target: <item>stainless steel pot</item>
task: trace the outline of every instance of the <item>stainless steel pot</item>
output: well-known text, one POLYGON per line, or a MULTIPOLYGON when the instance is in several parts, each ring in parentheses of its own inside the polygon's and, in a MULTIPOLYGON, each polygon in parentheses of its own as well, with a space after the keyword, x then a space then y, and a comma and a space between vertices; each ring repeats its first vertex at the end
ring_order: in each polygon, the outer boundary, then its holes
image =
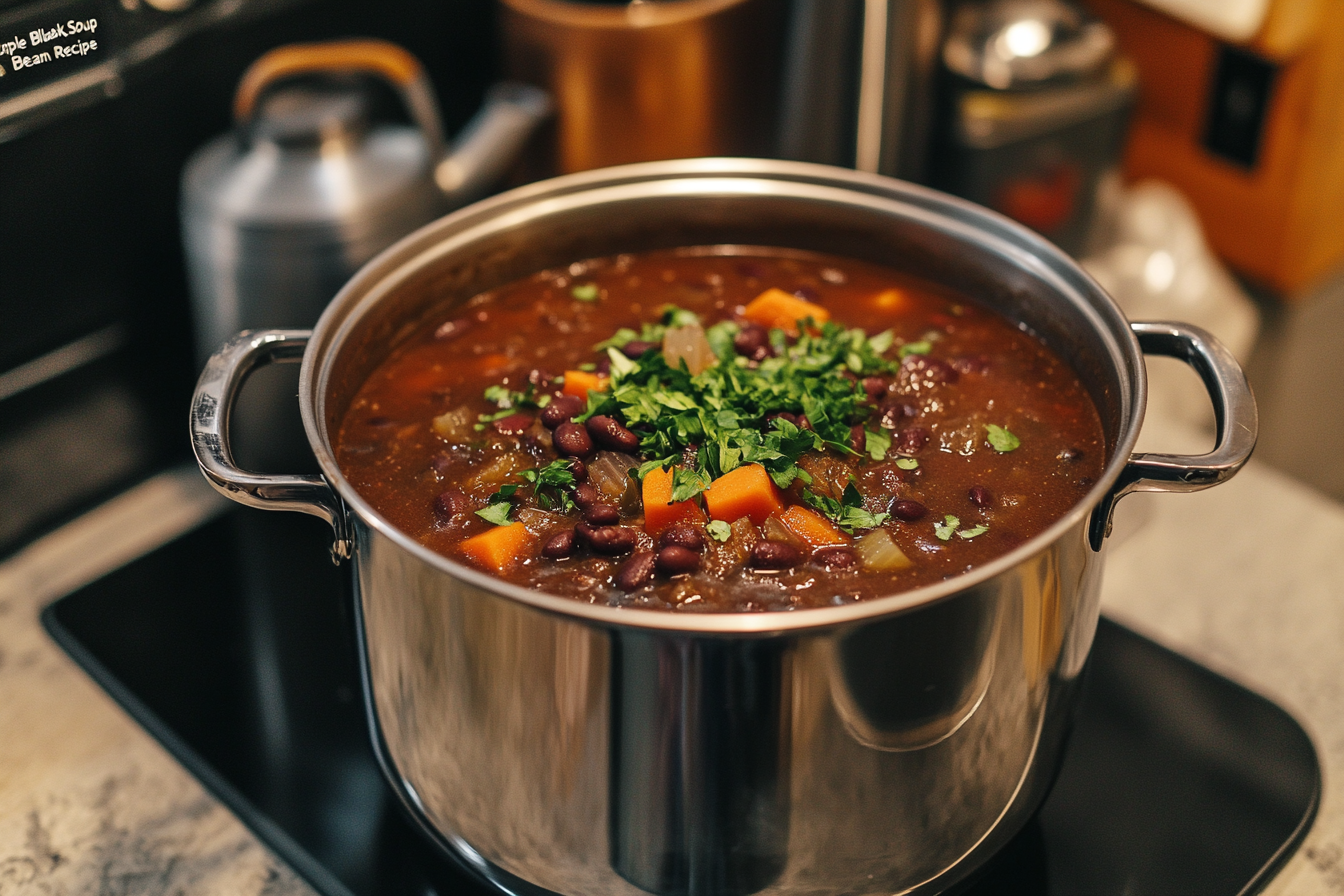
POLYGON ((760 160, 698 159, 599 170, 527 186, 460 211, 420 230, 372 261, 341 291, 313 330, 242 333, 213 356, 201 377, 191 411, 192 441, 204 473, 219 490, 244 504, 316 514, 333 524, 336 557, 353 556, 369 719, 389 779, 424 827, 449 853, 508 891, 583 894, 867 894, 939 890, 960 880, 1017 831, 1041 801, 1057 768, 1079 679, 1097 626, 1102 550, 1114 500, 1130 491, 1191 491, 1233 476, 1254 448, 1257 415, 1249 387, 1231 355, 1205 333, 1182 324, 1132 324, 1069 258, 1023 228, 966 202, 890 179, 821 166, 760 160), (1101 412, 1109 457, 1103 477, 1067 516, 1012 552, 953 580, 866 603, 788 613, 688 615, 595 606, 519 588, 437 555, 390 526, 347 482, 333 459, 332 436, 356 388, 418 320, 522 275, 585 257, 706 242, 790 246, 874 260, 967 292, 1037 332, 1076 367, 1101 412), (249 369, 301 356, 301 413, 323 476, 276 476, 243 472, 231 461, 228 411, 249 369), (1219 418, 1218 447, 1206 456, 1131 455, 1146 401, 1143 351, 1183 358, 1203 376, 1219 418))

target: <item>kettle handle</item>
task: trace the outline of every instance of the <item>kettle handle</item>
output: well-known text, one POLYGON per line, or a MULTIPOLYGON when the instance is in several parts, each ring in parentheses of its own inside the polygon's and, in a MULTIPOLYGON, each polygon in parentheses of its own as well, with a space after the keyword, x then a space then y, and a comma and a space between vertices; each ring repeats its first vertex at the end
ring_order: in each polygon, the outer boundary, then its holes
POLYGON ((445 137, 433 88, 422 65, 415 56, 400 46, 386 41, 363 39, 285 45, 271 50, 253 62, 241 78, 234 99, 234 120, 240 126, 247 126, 255 113, 259 99, 271 85, 291 77, 318 72, 362 72, 380 76, 397 90, 414 121, 427 140, 431 159, 438 159, 444 153, 445 137))
POLYGON ((234 402, 248 375, 256 368, 271 363, 300 362, 312 332, 307 330, 261 330, 240 332, 214 353, 201 373, 191 403, 190 424, 192 448, 204 476, 218 492, 239 503, 268 510, 292 510, 324 518, 333 528, 332 560, 338 563, 352 555, 344 502, 323 476, 270 474, 245 471, 233 459, 229 425, 234 402))

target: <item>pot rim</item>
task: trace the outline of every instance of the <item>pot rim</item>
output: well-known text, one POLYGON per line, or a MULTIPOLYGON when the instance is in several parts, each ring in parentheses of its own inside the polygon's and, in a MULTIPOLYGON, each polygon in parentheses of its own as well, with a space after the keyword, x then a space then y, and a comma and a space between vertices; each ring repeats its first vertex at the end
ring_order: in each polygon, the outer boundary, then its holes
POLYGON ((427 565, 479 589, 550 613, 608 627, 646 629, 697 635, 768 635, 805 629, 826 629, 904 612, 936 602, 1004 574, 1075 530, 1085 540, 1088 517, 1105 499, 1129 461, 1143 421, 1147 384, 1142 352, 1124 314, 1103 288, 1072 259, 1040 236, 998 213, 939 191, 887 177, 818 164, 749 158, 697 158, 634 164, 577 173, 526 185, 474 204, 420 228, 370 261, 339 291, 317 323, 302 360, 298 392, 304 428, 321 469, 350 514, 427 565), (1003 555, 949 580, 844 606, 765 612, 691 613, 589 604, 516 585, 438 554, 400 531, 368 504, 344 476, 334 458, 324 424, 326 391, 333 359, 363 312, 442 256, 501 226, 571 208, 598 191, 659 184, 668 196, 714 190, 715 195, 761 195, 765 181, 852 195, 852 199, 872 206, 900 206, 904 215, 924 218, 947 231, 990 244, 1037 279, 1050 282, 1062 292, 1080 294, 1082 309, 1104 335, 1114 337, 1128 371, 1121 371, 1120 424, 1114 449, 1097 481, 1069 511, 1044 530, 1003 555))

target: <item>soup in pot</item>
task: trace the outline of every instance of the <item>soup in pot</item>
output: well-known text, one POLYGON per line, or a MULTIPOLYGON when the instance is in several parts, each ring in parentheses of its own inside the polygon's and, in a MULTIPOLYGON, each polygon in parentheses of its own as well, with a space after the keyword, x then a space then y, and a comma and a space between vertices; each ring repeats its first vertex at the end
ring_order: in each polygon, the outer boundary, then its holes
POLYGON ((435 551, 523 586, 593 603, 684 611, 753 611, 832 606, 883 596, 950 578, 1000 556, 1050 526, 1080 500, 1103 470, 1104 441, 1099 416, 1074 371, 1033 334, 966 297, 869 262, 784 250, 716 245, 597 259, 534 275, 475 297, 403 342, 369 377, 342 418, 336 460, 353 487, 390 523, 435 551))

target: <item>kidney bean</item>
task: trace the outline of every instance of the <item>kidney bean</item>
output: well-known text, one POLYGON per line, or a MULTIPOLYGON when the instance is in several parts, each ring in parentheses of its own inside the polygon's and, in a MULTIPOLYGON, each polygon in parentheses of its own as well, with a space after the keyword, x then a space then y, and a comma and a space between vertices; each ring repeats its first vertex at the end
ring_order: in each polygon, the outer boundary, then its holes
POLYGON ((917 501, 906 499, 897 499, 892 502, 888 511, 897 519, 907 522, 915 522, 927 515, 928 511, 925 505, 917 501))
POLYGON ((446 341, 451 340, 464 333, 474 325, 475 321, 469 317, 446 321, 435 329, 433 338, 437 341, 446 341))
POLYGON ((651 583, 654 577, 656 563, 654 554, 650 551, 642 551, 635 554, 625 562, 616 575, 614 581, 615 586, 622 591, 631 592, 639 589, 651 583))
POLYGON ((576 483, 582 483, 587 482, 588 478, 587 468, 583 461, 576 458, 572 458, 569 463, 568 467, 576 483))
POLYGON ((797 425, 802 429, 811 431, 812 425, 806 414, 797 414, 797 425))
POLYGON ((594 551, 611 556, 616 556, 627 553, 633 550, 638 540, 635 530, 628 527, 618 526, 593 527, 587 534, 587 540, 594 551))
POLYGON ((459 488, 453 487, 446 490, 434 499, 434 511, 439 516, 450 519, 454 517, 466 515, 473 511, 473 501, 459 488))
POLYGON ((573 499, 580 509, 585 510, 597 503, 600 498, 599 491, 592 485, 585 482, 577 486, 574 492, 573 499))
POLYGON ((586 402, 577 396, 563 395, 553 399, 540 413, 540 420, 547 428, 554 429, 564 423, 570 422, 572 418, 585 410, 586 402))
POLYGON ((550 537, 543 546, 541 552, 543 556, 552 559, 562 559, 570 556, 574 549, 576 540, 574 529, 559 531, 550 537))
POLYGON ((699 553, 705 551, 705 539, 701 529, 688 524, 674 524, 663 531, 659 536, 658 543, 660 547, 678 546, 699 553))
POLYGON ((670 545, 661 549, 656 556, 656 565, 658 570, 666 575, 676 575, 692 572, 699 568, 701 557, 699 553, 678 545, 670 545))
POLYGON ((538 368, 535 368, 529 371, 528 378, 528 382, 535 386, 539 391, 544 392, 550 391, 554 384, 555 376, 549 372, 538 368))
POLYGON ((605 376, 610 375, 611 365, 610 357, 604 354, 596 363, 594 372, 600 375, 605 376))
POLYGON ((639 340, 632 340, 624 345, 621 350, 624 355, 633 360, 637 360, 646 352, 657 347, 657 343, 639 340))
POLYGON ((605 415, 595 415, 587 421, 587 430, 594 441, 608 449, 633 454, 639 450, 639 437, 613 418, 605 415))
POLYGON ((614 505, 600 502, 593 504, 584 510, 583 517, 584 521, 596 527, 614 525, 620 521, 620 510, 614 505))
POLYGON ((772 356, 773 352, 769 342, 768 331, 763 327, 754 324, 743 327, 734 337, 734 348, 737 353, 746 357, 750 360, 759 361, 772 356))
POLYGON ((759 262, 749 261, 742 261, 735 264, 735 269, 739 275, 746 278, 761 279, 766 278, 769 273, 768 268, 763 264, 759 262))
POLYGON ((812 561, 820 565, 832 569, 846 569, 854 567, 858 561, 857 556, 853 550, 847 547, 839 546, 820 548, 813 556, 812 561))
POLYGON ((992 503, 992 495, 988 489, 981 485, 977 485, 970 488, 968 492, 968 497, 971 502, 978 507, 982 508, 989 507, 992 503))
POLYGON ((821 300, 820 294, 814 289, 805 285, 795 289, 793 294, 799 298, 815 303, 821 300))
POLYGON ((764 540, 757 543, 752 549, 748 559, 748 564, 753 568, 765 570, 781 570, 791 568, 797 565, 802 560, 801 552, 792 545, 782 542, 764 540))
POLYGON ((497 432, 503 435, 520 435, 526 431, 532 422, 532 417, 524 413, 516 413, 504 418, 494 421, 493 425, 497 432))
POLYGON ((1067 462, 1073 462, 1079 460, 1084 456, 1084 452, 1080 449, 1076 447, 1068 447, 1060 451, 1057 455, 1057 459, 1067 462))
POLYGON ((896 434, 893 440, 892 449, 899 454, 913 455, 919 452, 927 443, 930 437, 928 430, 922 427, 910 427, 896 434))
POLYGON ((917 410, 911 405, 900 402, 885 402, 878 407, 879 419, 879 425, 884 428, 894 430, 903 420, 916 416, 917 410))
POLYGON ((558 453, 564 456, 582 459, 592 454, 595 449, 592 438, 584 427, 571 422, 561 424, 555 429, 553 437, 555 447, 558 453))
POLYGON ((852 426, 849 435, 849 447, 854 451, 859 454, 865 453, 866 445, 866 433, 862 424, 857 424, 852 426))
POLYGON ((861 382, 862 387, 872 401, 876 402, 888 389, 888 382, 882 377, 870 376, 872 377, 865 377, 861 382))

